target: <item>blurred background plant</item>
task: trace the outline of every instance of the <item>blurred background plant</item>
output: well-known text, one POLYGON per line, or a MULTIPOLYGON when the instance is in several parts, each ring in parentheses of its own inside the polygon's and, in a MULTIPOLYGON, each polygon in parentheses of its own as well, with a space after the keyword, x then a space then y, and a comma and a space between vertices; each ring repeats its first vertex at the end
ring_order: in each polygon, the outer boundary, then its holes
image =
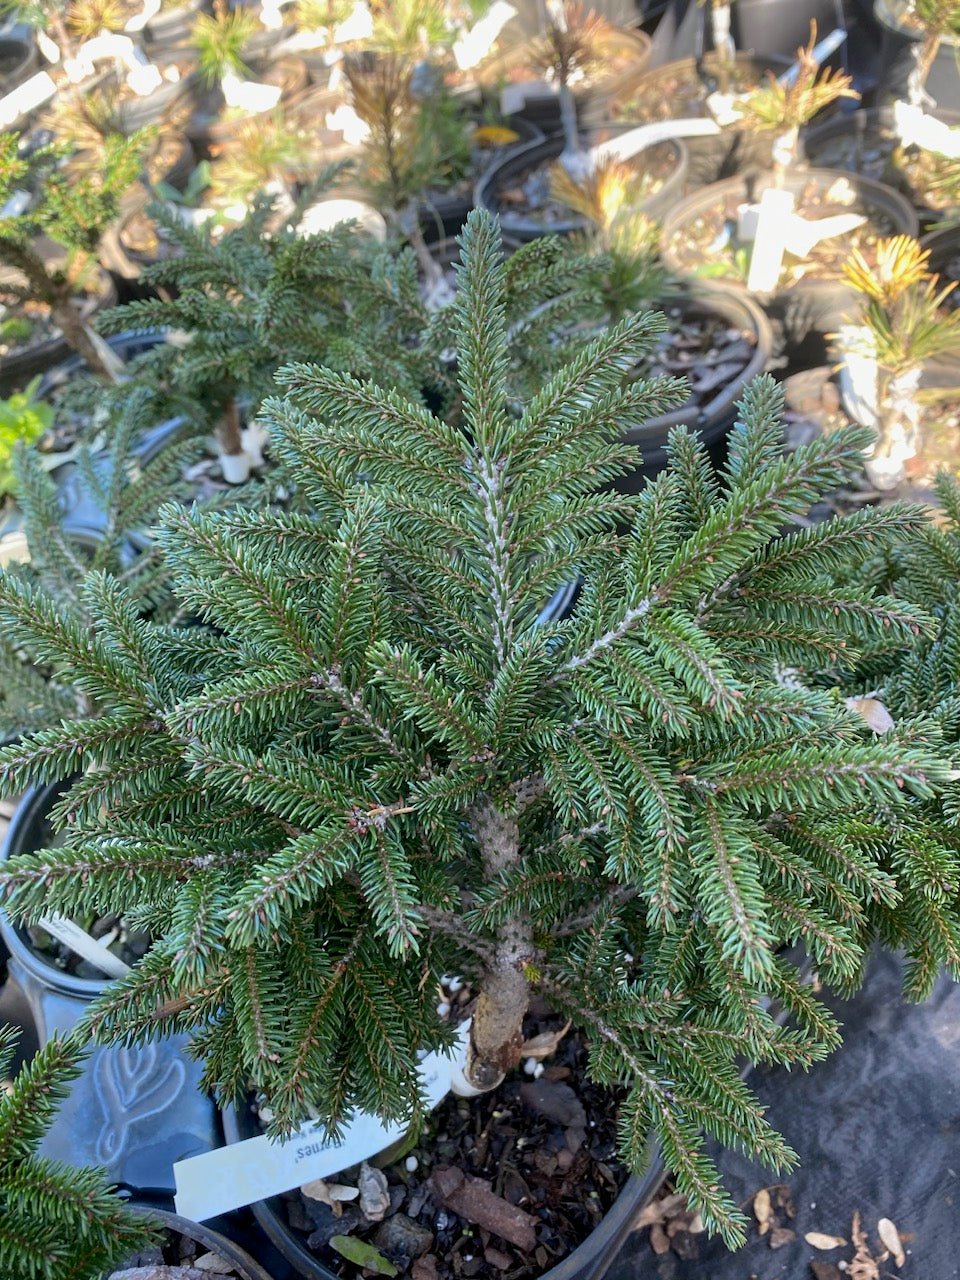
POLYGON ((16 392, 6 400, 0 399, 0 495, 10 495, 14 490, 13 455, 18 444, 31 444, 42 436, 52 425, 54 414, 52 406, 45 401, 37 399, 37 393, 41 378, 38 374, 22 392, 16 392))

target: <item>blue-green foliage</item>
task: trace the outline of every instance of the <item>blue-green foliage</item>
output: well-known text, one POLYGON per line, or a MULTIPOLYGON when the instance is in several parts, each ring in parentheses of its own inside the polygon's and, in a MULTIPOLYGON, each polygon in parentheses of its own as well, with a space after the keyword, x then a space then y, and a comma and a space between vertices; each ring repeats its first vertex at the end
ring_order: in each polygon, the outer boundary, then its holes
POLYGON ((0 753, 0 772, 9 787, 87 769, 61 806, 70 831, 66 846, 13 860, 0 877, 5 907, 20 916, 107 909, 133 915, 154 931, 153 950, 91 1010, 90 1028, 105 1040, 139 1041, 163 1030, 192 1029, 210 1084, 226 1097, 262 1089, 283 1129, 316 1108, 333 1130, 354 1107, 417 1120, 417 1050, 450 1042, 436 1012, 433 974, 460 972, 480 991, 487 1062, 497 1033, 515 1053, 516 1001, 542 995, 587 1035, 594 1078, 627 1088, 620 1115, 621 1151, 638 1169, 653 1130, 681 1189, 731 1241, 743 1222, 702 1150, 705 1133, 746 1148, 777 1169, 794 1159, 738 1076, 741 1059, 806 1067, 838 1044, 838 1028, 781 948, 804 942, 824 982, 852 990, 878 934, 927 965, 960 967, 957 903, 934 862, 913 856, 902 836, 948 780, 932 724, 875 736, 845 704, 845 676, 864 654, 900 655, 937 630, 928 609, 853 583, 869 556, 918 540, 922 512, 904 504, 784 534, 821 494, 857 474, 867 436, 852 429, 782 452, 777 386, 761 378, 746 393, 725 473, 716 477, 694 437, 674 432, 670 467, 636 499, 618 496, 608 484, 638 461, 617 430, 678 405, 686 390, 673 382, 622 381, 664 329, 660 317, 632 316, 588 345, 522 404, 516 400, 506 302, 509 276, 491 220, 471 215, 454 318, 458 393, 445 419, 406 396, 332 367, 288 365, 262 413, 303 508, 292 512, 163 510, 159 536, 181 605, 210 625, 180 632, 142 620, 122 585, 102 575, 87 581, 96 627, 46 629, 43 597, 0 592, 0 623, 33 639, 106 713, 47 729, 0 753), (546 599, 572 577, 583 584, 569 617, 537 620, 546 599), (792 1015, 778 1026, 771 1001, 792 1015))

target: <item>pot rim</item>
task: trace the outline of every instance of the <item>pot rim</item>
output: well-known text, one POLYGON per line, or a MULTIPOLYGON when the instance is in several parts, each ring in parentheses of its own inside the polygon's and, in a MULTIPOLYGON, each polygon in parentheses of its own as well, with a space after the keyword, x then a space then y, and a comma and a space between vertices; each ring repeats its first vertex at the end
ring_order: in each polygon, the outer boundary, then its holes
POLYGON ((134 1212, 156 1220, 165 1228, 191 1238, 208 1250, 216 1253, 233 1266, 242 1269, 240 1280, 272 1280, 270 1274, 245 1250, 226 1235, 207 1226, 170 1211, 146 1204, 132 1203, 128 1206, 134 1212))
MULTIPOLYGON (((652 1140, 648 1147, 648 1163, 644 1174, 629 1176, 600 1224, 564 1259, 541 1275, 541 1280, 600 1280, 613 1261, 630 1231, 638 1210, 651 1200, 664 1181, 668 1173, 652 1140)), ((255 1202, 248 1207, 269 1239, 300 1274, 313 1280, 341 1280, 327 1269, 290 1227, 286 1225, 277 1206, 280 1196, 255 1202)), ((226 1107, 221 1113, 227 1144, 243 1141, 239 1111, 233 1107, 226 1107)))
MULTIPOLYGON (((842 179, 854 186, 858 192, 874 199, 874 203, 892 213, 899 226, 894 234, 906 234, 916 238, 919 232, 919 218, 913 206, 896 190, 871 178, 846 171, 814 166, 791 171, 786 177, 787 187, 801 185, 813 179, 825 186, 842 179)), ((661 229, 660 250, 665 264, 686 279, 696 278, 678 268, 667 247, 672 234, 714 203, 744 188, 747 178, 746 174, 739 175, 710 184, 682 198, 664 218, 661 229)), ((839 279, 817 279, 798 282, 785 291, 778 288, 765 297, 774 297, 781 293, 834 292, 845 289, 839 279)), ((723 283, 724 287, 747 293, 746 282, 732 279, 715 282, 723 283)), ((761 173, 760 178, 770 177, 761 173)))

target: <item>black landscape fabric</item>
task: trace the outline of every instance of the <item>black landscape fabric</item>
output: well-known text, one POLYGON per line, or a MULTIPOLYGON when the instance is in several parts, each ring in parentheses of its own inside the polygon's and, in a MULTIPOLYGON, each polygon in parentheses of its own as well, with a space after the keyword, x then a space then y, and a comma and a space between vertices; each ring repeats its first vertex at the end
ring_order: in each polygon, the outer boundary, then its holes
MULTIPOLYGON (((751 1074, 751 1085, 768 1108, 767 1117, 801 1156, 801 1168, 785 1177, 796 1216, 792 1221, 780 1212, 782 1225, 796 1232, 795 1239, 774 1250, 752 1223, 746 1248, 734 1254, 704 1235, 686 1238, 699 1256, 683 1260, 672 1251, 657 1257, 649 1246, 649 1229, 633 1235, 606 1280, 834 1280, 850 1276, 853 1245, 827 1252, 812 1248, 803 1237, 813 1231, 850 1240, 853 1215, 858 1210, 874 1257, 884 1252, 877 1235, 878 1219, 889 1218, 907 1239, 905 1265, 898 1271, 893 1257, 879 1263, 879 1276, 911 1280, 950 1280, 960 1276, 960 986, 942 978, 929 1002, 918 1006, 905 1003, 900 996, 902 965, 897 957, 880 953, 872 959, 865 989, 852 1001, 824 998, 844 1025, 844 1048, 806 1074, 764 1068, 751 1074)), ((722 1153, 718 1159, 727 1186, 748 1213, 757 1190, 778 1181, 736 1154, 722 1153)))

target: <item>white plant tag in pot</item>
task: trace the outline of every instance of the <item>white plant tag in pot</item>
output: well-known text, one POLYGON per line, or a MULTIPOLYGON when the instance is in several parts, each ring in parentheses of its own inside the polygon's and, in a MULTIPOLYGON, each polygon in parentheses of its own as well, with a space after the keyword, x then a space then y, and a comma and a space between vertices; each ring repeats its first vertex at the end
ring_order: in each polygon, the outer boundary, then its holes
MULTIPOLYGON (((313 1123, 287 1139, 273 1140, 264 1135, 238 1142, 176 1163, 174 1169, 176 1188, 175 1204, 177 1213, 199 1222, 293 1189, 309 1181, 327 1178, 373 1157, 400 1140, 407 1131, 402 1123, 385 1124, 367 1113, 357 1113, 343 1128, 343 1141, 331 1143, 313 1123)), ((423 1056, 420 1069, 422 1089, 428 1108, 433 1110, 458 1083, 466 1054, 470 1022, 463 1024, 451 1057, 434 1051, 423 1056)))
POLYGON ((130 967, 74 922, 58 914, 42 918, 39 922, 42 928, 67 946, 78 955, 109 977, 115 978, 124 976, 130 972, 130 967))
POLYGON ((516 8, 506 0, 494 0, 486 14, 477 21, 469 31, 460 36, 453 46, 452 53, 459 69, 466 70, 474 67, 489 53, 506 23, 517 14, 516 8))
POLYGON ((22 116, 29 113, 51 99, 56 94, 56 84, 47 72, 42 71, 29 78, 12 91, 0 98, 0 127, 6 128, 12 125, 22 116))
POLYGON ((960 128, 952 128, 946 123, 926 114, 921 107, 898 100, 894 104, 895 131, 905 146, 916 146, 928 151, 933 151, 952 159, 960 158, 960 128))
POLYGON ((132 16, 124 25, 124 32, 142 32, 148 23, 159 13, 163 0, 146 0, 140 12, 132 16))
POLYGON ((591 163, 594 167, 603 160, 608 159, 623 161, 631 158, 644 150, 661 142, 682 137, 711 136, 719 134, 720 128, 712 119, 690 118, 645 124, 595 145, 589 152, 591 163))
POLYGON ((221 88, 228 107, 244 110, 254 115, 275 108, 279 102, 282 94, 282 87, 243 79, 232 72, 227 72, 221 82, 221 88))
MULTIPOLYGON (((782 189, 770 188, 763 192, 757 207, 756 220, 753 230, 753 250, 751 255, 747 286, 750 291, 766 293, 775 290, 779 277, 786 245, 786 224, 793 216, 794 198, 792 193, 782 189)), ((746 215, 742 220, 746 232, 750 220, 746 215)), ((745 206, 745 216, 751 206, 745 206)))

